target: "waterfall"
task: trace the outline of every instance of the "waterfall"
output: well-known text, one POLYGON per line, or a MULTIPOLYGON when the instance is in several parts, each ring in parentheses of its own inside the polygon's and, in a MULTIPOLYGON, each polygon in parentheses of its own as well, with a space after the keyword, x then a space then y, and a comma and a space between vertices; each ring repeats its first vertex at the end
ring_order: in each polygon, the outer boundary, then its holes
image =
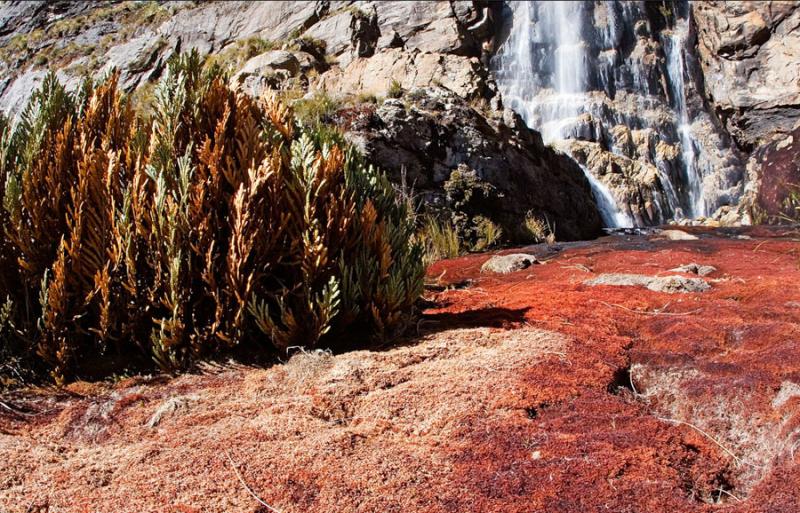
POLYGON ((608 188, 583 166, 581 166, 590 184, 600 214, 605 226, 612 228, 629 228, 634 226, 633 220, 619 209, 614 198, 608 188))
MULTIPOLYGON (((702 193, 702 166, 698 165, 698 151, 686 99, 689 72, 685 58, 690 24, 688 12, 669 13, 671 27, 658 34, 651 24, 652 12, 648 12, 645 2, 608 1, 538 1, 509 3, 514 17, 508 37, 493 59, 492 65, 504 103, 522 116, 528 126, 541 132, 544 142, 556 145, 574 156, 571 149, 576 141, 642 163, 657 177, 649 191, 652 207, 646 218, 660 223, 671 218, 708 216, 708 208, 702 193), (678 163, 666 163, 652 150, 624 155, 611 132, 612 127, 623 127, 638 134, 652 134, 651 139, 674 149, 678 163)), ((643 223, 641 211, 635 219, 626 195, 630 196, 629 175, 624 173, 610 179, 581 163, 594 194, 603 222, 610 227, 625 227, 643 223)), ((671 9, 680 10, 686 4, 672 4, 671 9)))
POLYGON ((668 78, 670 85, 673 107, 676 111, 677 131, 680 138, 680 143, 685 172, 685 177, 689 198, 689 215, 694 218, 707 215, 706 206, 702 191, 702 178, 696 162, 697 158, 689 115, 686 106, 686 88, 684 78, 686 67, 684 56, 685 46, 689 28, 689 19, 687 18, 678 21, 672 33, 668 35, 664 45, 667 61, 668 78))

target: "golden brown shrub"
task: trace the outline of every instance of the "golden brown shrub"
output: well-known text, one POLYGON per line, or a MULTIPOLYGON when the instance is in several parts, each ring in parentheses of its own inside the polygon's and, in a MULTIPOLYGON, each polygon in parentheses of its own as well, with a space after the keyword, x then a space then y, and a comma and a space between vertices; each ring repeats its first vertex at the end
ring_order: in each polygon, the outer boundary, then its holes
POLYGON ((182 369, 196 358, 235 347, 284 350, 290 346, 352 345, 391 337, 405 326, 422 286, 421 248, 413 242, 407 207, 396 199, 386 177, 367 166, 327 130, 298 128, 290 108, 272 99, 256 100, 230 89, 222 78, 204 73, 196 53, 172 60, 155 91, 152 119, 142 120, 118 88, 116 74, 96 87, 86 83, 76 95, 68 94, 51 74, 11 133, 5 125, 0 154, 3 212, 0 293, 15 305, 12 322, 20 345, 39 358, 57 381, 76 373, 100 373, 142 362, 141 355, 149 353, 161 369, 182 369))

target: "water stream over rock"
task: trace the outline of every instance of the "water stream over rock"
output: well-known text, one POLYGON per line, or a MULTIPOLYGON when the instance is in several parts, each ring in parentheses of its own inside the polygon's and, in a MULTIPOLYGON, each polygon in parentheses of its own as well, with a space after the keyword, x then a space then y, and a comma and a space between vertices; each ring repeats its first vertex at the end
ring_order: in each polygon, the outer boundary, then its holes
POLYGON ((677 3, 667 7, 644 3, 612 1, 520 2, 511 4, 511 30, 493 60, 493 67, 505 104, 519 113, 530 127, 540 130, 544 141, 572 156, 585 170, 605 224, 611 227, 658 224, 669 220, 709 216, 718 208, 731 202, 729 178, 737 176, 727 168, 738 166, 719 157, 728 147, 699 95, 697 61, 691 54, 694 37, 688 3, 677 3), (718 168, 726 168, 722 178, 718 168))
POLYGON ((689 30, 689 21, 687 17, 677 22, 672 32, 666 35, 664 47, 667 61, 667 79, 670 85, 671 101, 672 106, 676 113, 677 131, 680 139, 681 159, 685 172, 686 187, 688 194, 688 216, 697 217, 707 215, 706 203, 702 191, 702 177, 696 163, 696 153, 686 103, 686 87, 684 77, 686 70, 686 62, 684 56, 689 30))

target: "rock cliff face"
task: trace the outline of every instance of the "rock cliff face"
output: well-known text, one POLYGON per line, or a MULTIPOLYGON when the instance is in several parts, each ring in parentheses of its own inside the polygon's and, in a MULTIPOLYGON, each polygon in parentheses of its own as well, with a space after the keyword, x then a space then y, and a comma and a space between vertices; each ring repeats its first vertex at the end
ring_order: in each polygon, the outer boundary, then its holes
POLYGON ((704 93, 715 112, 742 151, 748 154, 746 188, 743 204, 758 222, 788 215, 796 218, 799 212, 795 209, 800 203, 797 197, 800 180, 800 147, 798 143, 800 118, 800 4, 793 2, 699 2, 691 5, 698 29, 698 54, 704 77, 704 93))
POLYGON ((691 6, 698 29, 698 53, 704 76, 705 94, 739 146, 748 149, 770 140, 774 134, 785 134, 791 131, 800 118, 800 4, 794 2, 697 2, 691 6))
POLYGON ((551 221, 559 240, 590 238, 600 233, 601 221, 591 196, 591 190, 580 168, 568 157, 545 147, 538 133, 527 128, 520 118, 510 113, 509 120, 488 118, 465 102, 459 95, 440 86, 416 90, 400 99, 387 99, 380 106, 341 111, 340 123, 349 138, 371 161, 381 163, 397 183, 404 181, 417 194, 424 195, 428 204, 444 205, 443 185, 454 171, 475 173, 477 178, 493 187, 495 194, 479 205, 475 214, 487 217, 502 226, 505 233, 512 235, 521 229, 521 220, 530 215, 551 221))
POLYGON ((0 109, 14 116, 49 69, 57 69, 61 80, 76 87, 82 74, 99 76, 115 67, 121 70, 124 88, 147 92, 172 54, 194 49, 230 70, 233 83, 254 94, 280 89, 291 99, 322 92, 337 97, 364 98, 378 96, 380 106, 350 134, 380 167, 413 173, 428 197, 436 198, 449 171, 465 164, 507 193, 495 217, 517 216, 532 209, 553 215, 564 236, 584 237, 597 232, 597 203, 605 224, 654 224, 677 218, 710 217, 723 224, 764 218, 759 189, 771 167, 762 160, 796 128, 800 119, 800 6, 791 2, 629 2, 521 3, 476 1, 406 2, 337 1, 106 3, 78 2, 6 2, 0 8, 0 109), (394 90, 415 91, 444 107, 430 110, 416 100, 382 101, 394 90), (509 106, 544 137, 521 132, 509 106), (419 128, 425 134, 452 134, 420 146, 419 128), (467 140, 452 157, 454 134, 467 140), (587 176, 575 175, 576 162, 587 176), (399 135, 413 133, 417 141, 399 135))
POLYGON ((77 2, 9 2, 0 7, 0 57, 8 65, 0 83, 0 104, 5 111, 16 111, 24 103, 31 86, 37 83, 47 68, 58 68, 65 79, 73 79, 85 72, 99 74, 115 67, 121 70, 125 87, 131 90, 158 77, 166 59, 175 52, 197 49, 201 54, 232 57, 225 52, 243 41, 256 39, 302 51, 302 42, 315 42, 322 74, 314 79, 314 87, 341 93, 363 93, 385 94, 394 78, 407 88, 441 83, 464 97, 493 96, 486 68, 480 64, 486 41, 494 35, 493 8, 483 1, 423 2, 278 1, 274 2, 167 2, 153 7, 144 2, 107 3, 77 2))

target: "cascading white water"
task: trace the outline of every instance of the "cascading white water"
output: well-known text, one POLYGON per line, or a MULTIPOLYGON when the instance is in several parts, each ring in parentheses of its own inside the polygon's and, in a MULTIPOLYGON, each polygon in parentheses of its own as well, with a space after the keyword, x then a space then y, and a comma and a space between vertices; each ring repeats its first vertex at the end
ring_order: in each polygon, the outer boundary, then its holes
MULTIPOLYGON (((515 22, 519 21, 508 41, 508 50, 500 56, 507 66, 506 80, 500 80, 503 97, 510 107, 520 114, 529 126, 540 129, 545 143, 550 143, 562 139, 562 132, 582 110, 586 101, 588 56, 581 35, 581 4, 577 2, 551 2, 542 11, 542 17, 534 24, 530 2, 515 3, 515 22), (553 73, 548 96, 538 103, 530 101, 531 93, 536 94, 530 81, 538 75, 532 64, 542 57, 533 53, 531 39, 542 41, 553 41, 555 46, 553 73)), ((611 193, 600 181, 584 168, 584 172, 591 186, 601 216, 605 225, 611 227, 633 227, 632 219, 619 209, 611 193)))
MULTIPOLYGON (((616 125, 626 126, 631 130, 653 129, 670 144, 680 147, 680 172, 665 165, 654 166, 661 186, 652 194, 659 199, 655 206, 661 219, 687 216, 696 217, 708 214, 702 191, 702 177, 686 101, 686 82, 684 77, 689 75, 683 55, 689 34, 689 15, 678 18, 663 43, 666 65, 659 68, 643 60, 632 48, 639 49, 637 37, 652 33, 643 3, 609 0, 602 2, 578 1, 542 1, 509 3, 514 15, 510 34, 493 61, 497 81, 505 104, 519 113, 530 127, 539 130, 546 144, 572 139, 599 141, 607 140, 607 129, 616 125), (608 102, 622 93, 637 104, 623 112, 608 107, 608 102), (654 105, 672 113, 676 123, 663 127, 663 118, 646 114, 654 105), (585 116, 604 126, 588 125, 585 116), (654 116, 661 125, 651 126, 654 116), (663 83, 668 83, 669 91, 663 91, 663 83), (653 69, 659 70, 655 78, 653 69)), ((604 223, 611 227, 632 226, 635 222, 627 204, 620 206, 607 186, 584 167, 604 223)), ((619 152, 612 144, 608 151, 619 152)))
POLYGON ((590 184, 600 214, 605 226, 612 228, 629 228, 634 226, 632 218, 621 211, 608 188, 583 166, 581 166, 590 184))
POLYGON ((684 55, 687 36, 689 28, 689 17, 679 20, 664 45, 667 62, 668 78, 670 85, 677 122, 676 130, 679 136, 683 163, 684 163, 689 201, 690 217, 698 217, 707 215, 706 203, 702 193, 702 177, 696 161, 697 159, 691 125, 686 105, 686 89, 684 77, 686 70, 684 55))

